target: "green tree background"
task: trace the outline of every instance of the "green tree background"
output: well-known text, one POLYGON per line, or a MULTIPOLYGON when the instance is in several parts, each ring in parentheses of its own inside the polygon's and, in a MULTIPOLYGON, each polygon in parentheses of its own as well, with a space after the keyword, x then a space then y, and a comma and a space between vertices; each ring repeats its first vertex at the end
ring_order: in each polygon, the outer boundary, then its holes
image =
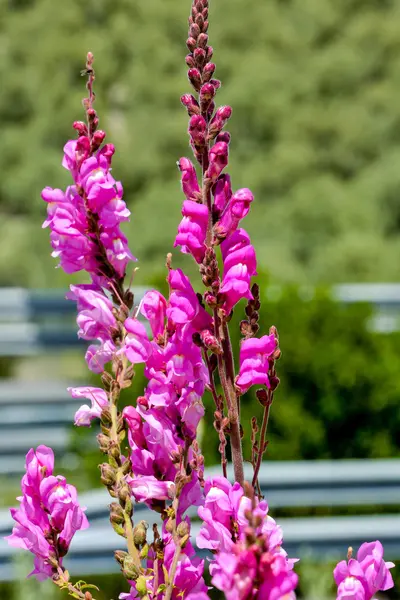
MULTIPOLYGON (((259 261, 275 281, 326 283, 349 281, 381 281, 398 279, 400 259, 400 208, 397 200, 400 181, 400 39, 398 35, 400 3, 394 0, 220 0, 211 4, 210 38, 215 50, 217 73, 224 83, 217 100, 232 104, 234 113, 229 127, 233 137, 230 169, 235 187, 249 186, 257 198, 246 224, 258 250, 259 261)), ((187 118, 178 97, 189 90, 184 65, 186 24, 189 2, 169 0, 68 0, 1 0, 3 14, 0 23, 0 116, 2 136, 0 158, 1 253, 0 283, 39 286, 65 283, 49 255, 47 233, 37 229, 45 211, 39 193, 44 185, 61 186, 67 184, 67 175, 60 167, 63 143, 72 135, 71 122, 82 117, 80 104, 85 85, 79 75, 88 48, 96 54, 98 108, 107 136, 117 147, 113 174, 124 183, 126 197, 134 216, 127 230, 141 263, 141 279, 160 269, 175 232, 182 200, 175 161, 189 152, 186 134, 187 118)))

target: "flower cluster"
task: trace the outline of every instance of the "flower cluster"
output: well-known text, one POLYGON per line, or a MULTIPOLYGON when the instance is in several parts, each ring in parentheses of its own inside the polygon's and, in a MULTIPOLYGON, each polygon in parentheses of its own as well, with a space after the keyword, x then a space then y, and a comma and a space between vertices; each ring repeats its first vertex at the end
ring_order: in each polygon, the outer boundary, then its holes
POLYGON ((225 593, 226 600, 243 600, 252 599, 275 600, 283 597, 294 598, 294 590, 297 584, 297 577, 292 568, 295 560, 288 560, 282 545, 282 530, 268 514, 268 503, 244 495, 244 489, 237 483, 231 485, 225 477, 216 477, 205 482, 205 505, 198 508, 198 513, 203 522, 197 541, 198 547, 216 551, 216 557, 210 566, 213 585, 225 593))
POLYGON ((384 561, 383 556, 384 552, 382 544, 377 541, 362 544, 357 553, 357 559, 349 558, 348 562, 344 561, 339 562, 334 571, 334 575, 335 581, 338 586, 337 600, 343 600, 347 599, 358 600, 372 600, 375 595, 378 591, 385 591, 393 587, 393 580, 389 570, 394 567, 394 563, 384 561))
MULTIPOLYGON (((190 521, 184 514, 188 508, 201 502, 202 457, 192 447, 198 424, 204 413, 202 398, 208 379, 208 372, 203 362, 200 348, 193 343, 193 334, 211 326, 211 318, 201 305, 187 277, 179 270, 170 269, 168 280, 171 292, 168 302, 159 292, 151 291, 146 294, 141 305, 141 312, 148 320, 154 337, 150 342, 145 331, 135 337, 135 352, 147 355, 145 369, 148 383, 143 396, 137 399, 137 407, 129 406, 124 409, 123 416, 128 426, 128 436, 132 474, 126 478, 133 496, 139 502, 144 502, 154 509, 168 512, 168 503, 177 499, 174 515, 176 532, 183 528, 187 537, 190 532, 190 521)), ((180 591, 205 593, 207 589, 202 576, 204 563, 196 558, 192 547, 187 540, 182 548, 176 573, 174 597, 180 591)), ((164 567, 170 568, 177 543, 169 528, 165 526, 162 532, 161 546, 164 554, 164 567)), ((147 589, 156 597, 153 577, 145 577, 147 589)), ((160 565, 157 580, 160 586, 165 578, 160 565)), ((151 571, 154 561, 150 556, 146 568, 151 571)), ((132 587, 132 594, 136 594, 137 582, 132 587)))
POLYGON ((127 240, 120 228, 120 223, 129 220, 130 213, 122 198, 123 191, 120 182, 116 182, 110 174, 111 160, 115 150, 113 144, 107 144, 94 153, 87 133, 87 128, 82 123, 83 133, 78 139, 67 142, 64 148, 63 166, 70 171, 75 184, 68 187, 65 192, 59 189, 45 188, 42 193, 42 197, 48 204, 48 218, 43 224, 51 229, 50 237, 53 250, 53 256, 59 258, 61 266, 67 274, 83 270, 87 271, 96 282, 106 286, 110 278, 123 278, 128 261, 135 259, 129 249, 127 240))
POLYGON ((31 449, 26 456, 26 472, 21 481, 22 497, 18 498, 20 505, 19 509, 11 508, 11 515, 16 522, 11 535, 6 538, 11 546, 28 550, 34 555, 34 569, 30 575, 35 575, 37 579, 42 580, 53 576, 62 566, 62 558, 68 551, 72 538, 77 531, 86 529, 89 525, 83 510, 79 505, 75 487, 67 483, 63 476, 53 476, 54 462, 54 455, 52 449, 45 446, 39 446, 36 450, 31 449))

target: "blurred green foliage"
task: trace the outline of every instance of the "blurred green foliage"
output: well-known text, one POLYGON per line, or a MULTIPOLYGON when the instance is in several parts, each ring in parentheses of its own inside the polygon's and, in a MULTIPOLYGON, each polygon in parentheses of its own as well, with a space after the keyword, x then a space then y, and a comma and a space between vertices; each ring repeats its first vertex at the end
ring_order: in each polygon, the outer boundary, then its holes
MULTIPOLYGON (((272 274, 273 280, 327 282, 354 280, 396 280, 399 274, 400 255, 398 190, 400 186, 400 39, 398 35, 400 4, 394 0, 219 0, 211 3, 210 40, 215 49, 217 74, 224 82, 217 101, 233 104, 231 170, 235 187, 248 186, 255 190, 256 202, 246 223, 258 250, 260 264, 272 274)), ((82 117, 81 101, 85 82, 79 75, 87 50, 95 52, 98 79, 96 85, 101 122, 117 149, 113 174, 122 181, 134 219, 126 229, 141 263, 143 281, 160 267, 175 235, 182 200, 175 161, 189 152, 186 133, 187 118, 178 97, 189 90, 184 64, 186 24, 190 1, 154 0, 67 0, 2 0, 0 71, 0 118, 2 134, 0 197, 1 283, 42 287, 67 281, 49 256, 47 232, 39 231, 45 210, 39 195, 44 185, 65 186, 69 178, 60 165, 63 143, 72 135, 71 122, 82 117)))

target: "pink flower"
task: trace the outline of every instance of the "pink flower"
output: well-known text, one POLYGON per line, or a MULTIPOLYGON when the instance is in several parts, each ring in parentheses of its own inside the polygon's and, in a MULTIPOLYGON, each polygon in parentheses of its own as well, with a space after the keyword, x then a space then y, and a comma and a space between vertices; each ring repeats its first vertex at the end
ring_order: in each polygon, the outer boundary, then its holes
POLYGON ((110 340, 106 340, 99 345, 91 344, 88 348, 85 355, 85 359, 89 369, 93 372, 99 374, 103 372, 106 364, 110 362, 116 350, 114 343, 110 340))
POLYGON ((83 387, 73 388, 69 387, 68 391, 73 398, 85 398, 91 401, 91 406, 84 404, 78 410, 75 415, 75 426, 90 426, 93 419, 101 417, 102 410, 108 407, 109 404, 106 392, 102 388, 88 387, 83 387))
POLYGON ((210 163, 206 173, 206 177, 210 179, 214 182, 217 180, 223 169, 227 166, 228 162, 228 144, 225 142, 218 142, 210 149, 209 156, 209 161, 210 163))
POLYGON ((250 190, 245 188, 239 190, 230 198, 229 202, 222 215, 220 220, 215 225, 214 230, 219 239, 224 239, 232 234, 237 228, 240 222, 248 213, 250 209, 250 205, 254 198, 250 190))
POLYGON ((189 159, 185 158, 181 158, 178 163, 178 166, 182 174, 181 177, 182 190, 187 200, 197 200, 196 195, 200 193, 196 172, 195 168, 193 164, 189 159))
POLYGON ((243 341, 240 348, 240 368, 236 383, 243 394, 253 385, 265 385, 270 388, 268 375, 269 365, 269 361, 276 348, 277 342, 275 336, 273 334, 259 338, 250 338, 243 341))
POLYGON ((138 502, 145 501, 150 502, 153 500, 165 500, 173 498, 175 487, 172 481, 162 481, 158 480, 153 476, 139 476, 134 478, 130 478, 128 482, 132 491, 133 495, 138 502))
POLYGON ((91 285, 70 285, 71 292, 67 293, 67 299, 74 300, 77 302, 77 307, 78 311, 77 322, 79 327, 78 336, 86 340, 97 339, 104 341, 109 339, 111 334, 112 329, 116 328, 116 320, 113 311, 113 304, 97 286, 91 285))
POLYGON ((173 322, 178 325, 182 325, 190 323, 194 331, 199 331, 212 328, 212 321, 211 317, 200 304, 198 299, 191 285, 189 278, 179 269, 175 270, 170 270, 168 279, 172 292, 170 296, 169 305, 167 312, 167 317, 173 322))
POLYGON ((229 174, 222 174, 218 179, 215 185, 213 195, 214 193, 214 207, 219 215, 223 212, 230 200, 232 196, 231 181, 229 174))
POLYGON ((76 489, 67 483, 63 477, 56 477, 52 475, 54 460, 53 451, 45 446, 39 446, 35 452, 32 448, 26 456, 26 471, 21 483, 23 495, 20 499, 20 509, 11 509, 11 514, 16 523, 10 536, 6 538, 11 546, 28 550, 35 555, 34 569, 29 575, 35 575, 37 579, 42 580, 52 576, 54 561, 58 555, 58 564, 62 566, 62 558, 67 552, 73 536, 77 531, 87 528, 88 524, 84 511, 78 504, 76 489))
POLYGON ((338 586, 337 600, 366 600, 365 591, 363 585, 359 580, 353 577, 347 577, 338 586))
POLYGON ((204 258, 206 248, 205 243, 208 221, 208 211, 207 206, 187 199, 183 204, 182 212, 183 218, 178 227, 178 232, 173 247, 180 246, 183 253, 191 253, 197 262, 201 263, 204 258))
POLYGON ((154 338, 164 333, 166 313, 167 303, 162 294, 155 290, 151 290, 145 294, 140 306, 140 312, 145 318, 149 320, 150 325, 154 338))
POLYGON ((124 343, 124 347, 118 352, 125 354, 130 362, 133 364, 145 363, 152 353, 150 341, 148 339, 146 328, 138 319, 129 318, 124 321, 124 326, 127 332, 124 343))
POLYGON ((256 274, 256 257, 254 249, 250 242, 248 234, 242 229, 238 229, 220 245, 224 262, 224 273, 220 292, 223 296, 225 301, 222 307, 227 315, 239 300, 243 298, 252 299, 250 288, 251 277, 256 274))
POLYGON ((334 577, 335 581, 338 586, 338 600, 346 599, 344 598, 359 600, 372 600, 373 596, 379 591, 385 591, 393 587, 393 580, 389 570, 395 565, 391 562, 385 562, 383 558, 383 545, 378 541, 361 544, 357 554, 357 559, 351 558, 348 562, 344 561, 339 562, 334 570, 334 577))

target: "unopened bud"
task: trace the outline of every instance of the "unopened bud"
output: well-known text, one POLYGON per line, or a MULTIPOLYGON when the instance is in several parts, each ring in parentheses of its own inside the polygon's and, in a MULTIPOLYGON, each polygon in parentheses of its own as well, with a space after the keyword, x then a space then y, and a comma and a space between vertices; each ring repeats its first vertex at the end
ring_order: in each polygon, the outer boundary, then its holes
POLYGON ((186 42, 187 47, 191 53, 192 52, 193 52, 196 47, 197 44, 196 39, 192 38, 194 37, 189 37, 186 42))
POLYGON ((116 481, 116 476, 115 471, 108 463, 104 463, 100 465, 99 465, 101 476, 100 476, 102 483, 108 487, 108 486, 112 486, 116 481))
POLYGON ((194 39, 197 40, 197 39, 201 32, 199 25, 197 23, 193 23, 190 25, 189 32, 189 36, 194 39))
POLYGON ((139 547, 144 545, 146 541, 146 533, 148 528, 148 524, 144 521, 140 521, 133 531, 133 537, 135 545, 139 547))
POLYGON ((181 97, 181 102, 185 107, 187 110, 190 117, 194 115, 200 115, 200 108, 198 103, 194 96, 191 94, 186 94, 181 97))
POLYGON ((81 121, 75 121, 73 124, 73 128, 77 131, 80 136, 88 135, 87 134, 88 132, 87 127, 85 123, 81 121))
POLYGON ((131 557, 128 553, 123 562, 123 569, 124 575, 128 578, 126 579, 136 580, 138 579, 140 575, 140 571, 138 567, 136 565, 132 557, 131 557))
POLYGON ((118 550, 114 552, 114 556, 118 563, 122 565, 128 553, 125 551, 118 550))
POLYGON ((205 62, 206 58, 206 51, 202 48, 196 48, 193 53, 193 56, 197 66, 202 67, 205 62))
POLYGON ((93 135, 91 145, 92 152, 96 150, 100 147, 106 136, 105 132, 101 130, 97 130, 93 135))
POLYGON ((191 68, 195 67, 195 62, 193 57, 192 54, 188 54, 185 58, 186 63, 189 68, 191 68))
POLYGON ((188 523, 185 521, 181 521, 177 527, 177 535, 182 538, 190 534, 190 529, 188 523))
POLYGON ((201 86, 200 93, 200 104, 202 111, 208 110, 207 109, 216 92, 216 89, 211 82, 209 83, 205 83, 205 84, 201 86))
POLYGON ((188 77, 191 84, 192 84, 196 91, 200 91, 201 85, 201 75, 198 69, 194 68, 190 68, 188 71, 188 77))
POLYGON ((121 524, 124 522, 124 512, 121 506, 117 502, 113 502, 110 506, 110 520, 112 523, 121 524))
POLYGON ((198 47, 202 48, 206 50, 206 56, 208 60, 207 44, 208 42, 208 36, 206 33, 202 32, 198 37, 197 39, 197 43, 198 47))
POLYGON ((267 391, 263 388, 262 389, 258 389, 256 392, 256 396, 258 400, 262 406, 267 406, 267 405, 270 401, 267 391))
POLYGON ((231 139, 231 136, 229 132, 222 132, 217 135, 216 140, 215 138, 216 143, 221 142, 225 142, 223 143, 229 144, 231 139))
POLYGON ((188 131, 192 141, 195 147, 200 148, 205 145, 205 136, 207 125, 205 119, 200 115, 193 115, 189 122, 189 126, 188 131))
POLYGON ((97 435, 97 439, 99 446, 100 450, 104 453, 107 453, 108 451, 110 441, 108 436, 103 433, 101 433, 97 435))
POLYGON ((279 386, 280 380, 277 376, 273 376, 269 378, 270 383, 270 387, 272 391, 277 390, 275 389, 279 386))

